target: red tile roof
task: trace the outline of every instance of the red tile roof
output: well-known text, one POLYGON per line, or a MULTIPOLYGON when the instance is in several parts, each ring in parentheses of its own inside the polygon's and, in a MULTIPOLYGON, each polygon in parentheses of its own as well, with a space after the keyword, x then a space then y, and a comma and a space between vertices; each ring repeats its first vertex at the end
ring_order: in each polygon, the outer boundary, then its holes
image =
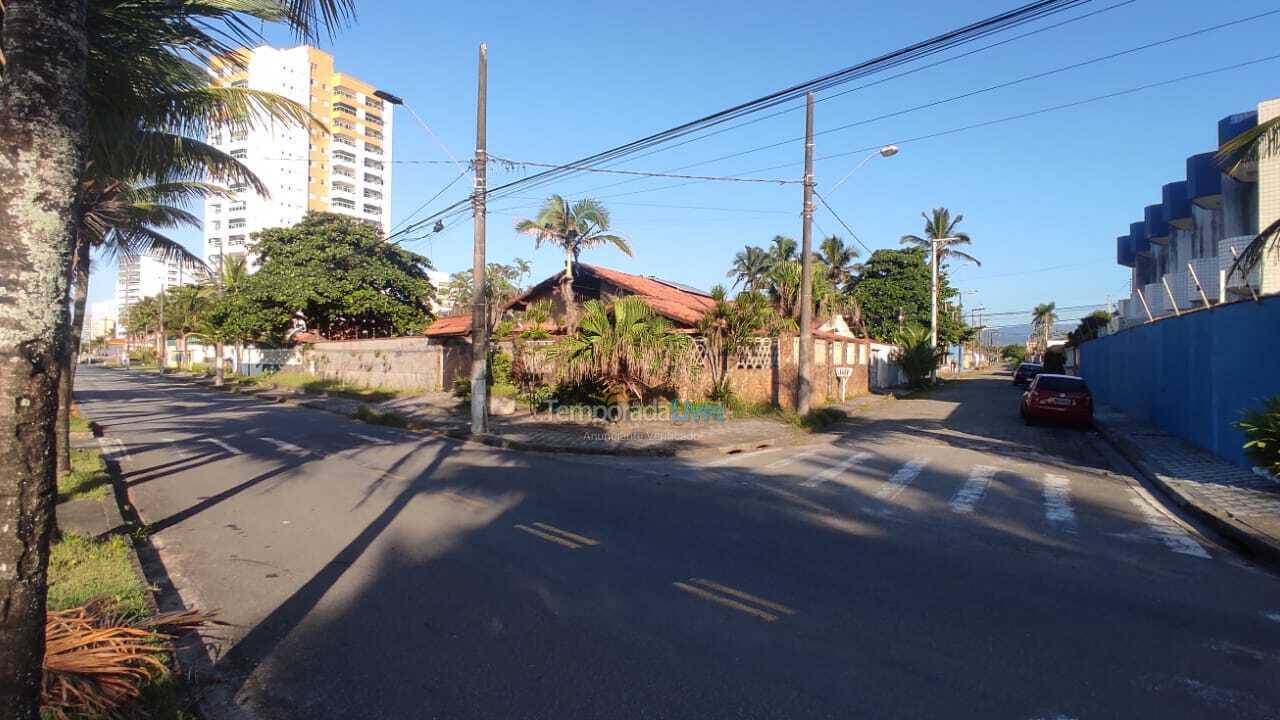
POLYGON ((438 319, 424 331, 424 335, 428 337, 461 336, 469 335, 472 327, 471 314, 443 317, 438 319))
POLYGON ((650 277, 641 276, 601 267, 579 264, 579 269, 584 270, 642 299, 658 313, 684 326, 694 326, 716 302, 708 295, 682 289, 650 277))

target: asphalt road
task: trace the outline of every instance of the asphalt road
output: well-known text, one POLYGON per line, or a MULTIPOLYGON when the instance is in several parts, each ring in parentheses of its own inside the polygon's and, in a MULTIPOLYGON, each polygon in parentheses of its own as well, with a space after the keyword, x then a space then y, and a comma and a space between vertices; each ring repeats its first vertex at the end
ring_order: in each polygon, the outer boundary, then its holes
POLYGON ((706 461, 550 455, 504 451, 372 426, 315 410, 278 406, 116 371, 82 368, 76 379, 83 413, 100 422, 171 581, 186 598, 234 623, 215 667, 240 704, 265 718, 1280 718, 1280 581, 1166 513, 1091 432, 1021 425, 1007 375, 958 381, 923 399, 886 402, 835 445, 760 451, 706 461))

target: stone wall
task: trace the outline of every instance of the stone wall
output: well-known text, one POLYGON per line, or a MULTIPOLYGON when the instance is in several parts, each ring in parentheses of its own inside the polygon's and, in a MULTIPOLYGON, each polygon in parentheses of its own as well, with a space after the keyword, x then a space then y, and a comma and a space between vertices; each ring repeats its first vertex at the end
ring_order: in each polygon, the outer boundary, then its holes
POLYGON ((316 343, 307 351, 304 364, 310 374, 364 387, 382 387, 406 390, 437 391, 448 388, 444 385, 446 348, 421 336, 347 341, 329 341, 316 343))

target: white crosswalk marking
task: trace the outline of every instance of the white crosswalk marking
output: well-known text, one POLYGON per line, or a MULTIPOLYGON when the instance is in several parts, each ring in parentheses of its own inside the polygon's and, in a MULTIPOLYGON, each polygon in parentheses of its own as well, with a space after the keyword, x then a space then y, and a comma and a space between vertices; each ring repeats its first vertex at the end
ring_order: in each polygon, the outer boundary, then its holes
POLYGON ((1176 553, 1207 559, 1210 557, 1206 550, 1187 533, 1183 528, 1139 497, 1131 496, 1130 500, 1134 505, 1144 516, 1149 526, 1158 539, 1170 550, 1176 553))
POLYGON ((908 487, 930 462, 929 458, 916 458, 906 463, 880 487, 876 494, 878 498, 885 500, 893 500, 904 490, 908 487))
POLYGON ((108 459, 118 462, 129 459, 131 456, 124 444, 117 438, 107 438, 99 437, 98 442, 104 456, 108 459))
POLYGON ((1051 523, 1073 532, 1076 520, 1075 515, 1071 502, 1070 482, 1068 478, 1059 475, 1047 474, 1043 476, 1043 493, 1046 519, 1051 523))
POLYGON ((214 444, 227 452, 236 455, 243 455, 242 451, 221 440, 214 438, 204 438, 203 441, 214 444))
POLYGON ((774 470, 782 468, 802 459, 808 458, 821 452, 824 448, 819 447, 782 458, 769 464, 764 467, 765 470, 774 470))
POLYGON ((837 477, 852 465, 866 460, 873 456, 868 452, 856 452, 851 454, 839 463, 820 472, 800 484, 805 487, 816 487, 827 481, 837 477))
POLYGON ((390 441, 368 435, 357 433, 350 433, 352 436, 372 444, 376 444, 380 445, 385 444, 390 444, 390 441))
POLYGON ((987 465, 977 465, 972 468, 966 481, 951 500, 951 509, 955 512, 965 514, 972 513, 977 502, 981 499, 997 469, 987 465))
POLYGON ((263 436, 262 440, 276 447, 280 450, 289 454, 298 455, 305 455, 309 453, 305 448, 280 440, 263 436))

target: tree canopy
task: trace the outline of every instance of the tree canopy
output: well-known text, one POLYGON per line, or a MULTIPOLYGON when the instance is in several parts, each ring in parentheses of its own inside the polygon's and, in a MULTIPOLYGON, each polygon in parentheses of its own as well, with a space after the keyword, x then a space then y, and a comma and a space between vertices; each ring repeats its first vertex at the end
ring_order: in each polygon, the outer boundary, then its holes
POLYGON ((253 250, 258 255, 258 271, 251 277, 252 295, 266 306, 304 317, 308 328, 330 338, 379 337, 420 333, 430 319, 430 304, 435 294, 426 272, 433 268, 427 258, 385 241, 376 228, 342 215, 314 212, 292 227, 269 229, 256 234, 253 250))
MULTIPOLYGON (((900 250, 877 249, 850 282, 849 291, 862 308, 863 320, 871 337, 882 342, 894 342, 899 336, 899 309, 903 314, 904 325, 916 325, 927 328, 929 323, 931 278, 925 250, 919 247, 900 250)), ((944 305, 958 293, 948 283, 946 271, 939 273, 939 342, 954 343, 964 335, 964 324, 944 305)))

